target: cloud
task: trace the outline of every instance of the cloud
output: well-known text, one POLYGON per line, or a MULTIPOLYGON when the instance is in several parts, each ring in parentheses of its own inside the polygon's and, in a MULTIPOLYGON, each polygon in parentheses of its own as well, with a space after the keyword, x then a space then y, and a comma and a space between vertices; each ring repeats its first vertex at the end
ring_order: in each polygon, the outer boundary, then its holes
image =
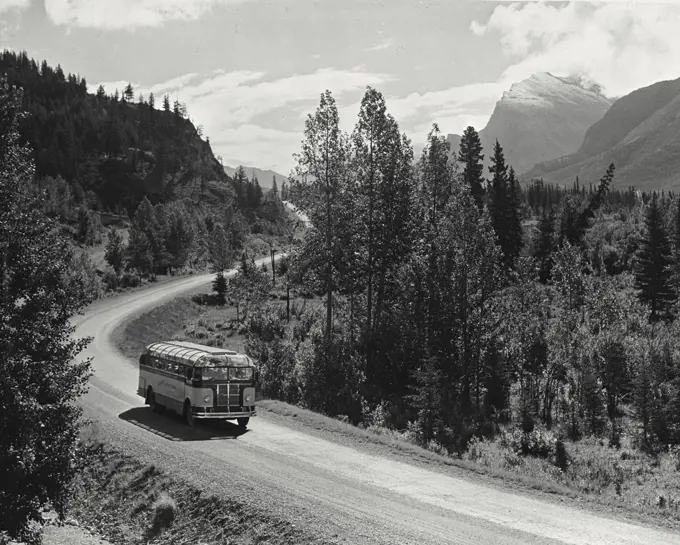
MULTIPOLYGON (((483 129, 505 88, 503 83, 479 83, 459 86, 441 90, 422 93, 412 93, 404 97, 392 96, 385 96, 387 110, 398 122, 401 132, 405 132, 416 146, 423 144, 435 121, 443 134, 452 133, 460 134, 467 126, 472 125, 478 130, 483 129)), ((340 108, 341 129, 351 131, 355 125, 361 104, 357 102, 340 108)))
POLYGON ((486 23, 474 21, 470 28, 475 35, 498 34, 504 52, 511 61, 502 78, 504 82, 520 81, 537 72, 548 71, 556 75, 579 74, 601 84, 605 92, 611 96, 619 96, 658 81, 680 77, 680 42, 677 38, 677 32, 680 27, 680 6, 676 3, 621 2, 611 1, 598 3, 574 2, 558 5, 541 2, 497 6, 486 23))
POLYGON ((372 51, 380 51, 388 49, 394 45, 394 40, 390 39, 386 41, 365 49, 365 51, 371 52, 372 51))
POLYGON ((0 0, 0 13, 7 12, 11 10, 17 10, 25 8, 29 6, 31 0, 0 0))
POLYGON ((222 156, 224 165, 235 166, 241 165, 250 166, 273 170, 287 176, 293 164, 292 155, 300 151, 302 136, 299 132, 287 132, 251 124, 246 124, 238 127, 223 129, 215 138, 211 138, 211 146, 216 153, 222 156))
MULTIPOLYGON (((166 21, 179 20, 195 20, 199 18, 215 6, 239 3, 248 0, 45 0, 46 11, 49 17, 55 24, 62 25, 115 30, 125 29, 130 30, 145 27, 158 27, 166 21)), ((8 0, 0 0, 0 5, 8 0)))

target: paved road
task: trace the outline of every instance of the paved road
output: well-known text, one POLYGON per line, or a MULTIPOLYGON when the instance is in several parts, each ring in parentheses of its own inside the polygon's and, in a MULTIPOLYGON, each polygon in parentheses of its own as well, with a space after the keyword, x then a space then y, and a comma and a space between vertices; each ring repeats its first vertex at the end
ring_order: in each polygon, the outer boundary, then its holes
POLYGON ((96 337, 84 354, 93 357, 94 374, 89 392, 83 399, 87 415, 98 419, 101 432, 122 448, 136 453, 142 460, 181 475, 209 491, 222 493, 234 498, 244 498, 311 530, 329 542, 385 544, 552 544, 680 544, 680 534, 604 518, 588 512, 489 487, 449 475, 364 453, 272 423, 263 415, 253 418, 246 434, 229 424, 190 430, 177 418, 151 413, 136 394, 137 374, 135 363, 127 360, 109 339, 117 325, 135 315, 190 290, 209 284, 212 276, 200 274, 92 304, 84 316, 74 318, 78 334, 96 337))

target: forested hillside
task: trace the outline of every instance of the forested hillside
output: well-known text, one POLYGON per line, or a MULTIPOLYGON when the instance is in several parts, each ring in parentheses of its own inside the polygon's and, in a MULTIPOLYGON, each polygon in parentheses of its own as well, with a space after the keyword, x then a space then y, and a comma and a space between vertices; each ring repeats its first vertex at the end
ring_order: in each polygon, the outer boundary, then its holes
POLYGON ((171 103, 168 95, 161 97, 136 95, 131 85, 108 95, 101 86, 90 94, 84 78, 33 60, 24 53, 5 51, 0 56, 0 74, 5 74, 9 85, 22 88, 24 115, 19 126, 21 138, 31 148, 36 169, 33 190, 42 196, 44 212, 58 219, 74 241, 103 255, 105 249, 96 247, 107 242, 103 225, 114 224, 126 229, 108 235, 113 239, 106 251, 107 257, 122 252, 121 267, 114 266, 116 275, 125 268, 149 275, 207 265, 213 226, 220 224, 230 240, 233 255, 243 248, 248 236, 280 236, 288 232, 284 210, 277 191, 263 191, 256 179, 248 179, 242 170, 230 178, 213 154, 209 142, 188 118, 186 107, 177 101, 171 103), (153 220, 159 227, 140 227, 141 215, 153 220), (145 240, 139 237, 140 230, 126 231, 135 216, 134 224, 145 232, 145 240), (154 218, 150 217, 149 207, 155 209, 154 218))

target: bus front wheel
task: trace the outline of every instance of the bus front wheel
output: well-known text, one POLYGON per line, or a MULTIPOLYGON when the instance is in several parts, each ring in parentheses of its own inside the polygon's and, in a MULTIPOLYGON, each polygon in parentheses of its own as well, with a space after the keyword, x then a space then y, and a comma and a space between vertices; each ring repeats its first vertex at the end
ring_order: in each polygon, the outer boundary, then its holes
POLYGON ((184 405, 184 418, 187 425, 191 427, 195 427, 195 420, 193 416, 190 400, 186 400, 185 404, 184 405))
POLYGON ((242 428, 246 428, 249 422, 249 417, 239 417, 241 418, 237 418, 238 426, 242 428))

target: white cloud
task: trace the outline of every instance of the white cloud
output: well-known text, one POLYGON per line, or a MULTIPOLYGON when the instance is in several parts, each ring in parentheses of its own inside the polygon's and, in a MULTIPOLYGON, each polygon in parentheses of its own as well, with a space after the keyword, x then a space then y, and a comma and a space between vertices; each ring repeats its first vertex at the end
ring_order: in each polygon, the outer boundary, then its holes
POLYGON ((15 9, 21 9, 26 8, 30 4, 30 0, 0 0, 0 13, 6 12, 15 9))
POLYGON ((503 50, 512 63, 503 74, 503 81, 507 83, 521 80, 537 72, 548 71, 557 75, 579 74, 599 83, 610 96, 618 96, 658 81, 680 77, 680 41, 677 34, 680 27, 680 5, 676 2, 671 3, 625 2, 610 1, 597 3, 575 2, 557 5, 543 2, 498 6, 486 23, 472 22, 471 31, 478 35, 499 33, 503 50))
POLYGON ((386 41, 365 49, 365 51, 371 52, 372 51, 380 51, 388 49, 394 45, 394 40, 390 39, 386 41))
MULTIPOLYGON (((397 120, 401 131, 407 133, 415 145, 424 143, 433 123, 437 123, 443 134, 452 133, 460 134, 470 124, 480 131, 486 124, 496 103, 506 89, 502 83, 480 83, 460 86, 437 91, 422 93, 412 93, 404 97, 385 96, 387 110, 397 120)), ((353 103, 340 109, 341 128, 346 131, 351 131, 355 124, 361 103, 353 103)))
MULTIPOLYGON (((327 68, 304 74, 299 74, 268 81, 264 80, 266 74, 259 72, 241 71, 227 72, 219 70, 205 76, 194 73, 183 75, 155 85, 140 85, 132 81, 136 96, 141 92, 146 98, 152 91, 156 99, 156 107, 161 108, 162 94, 169 94, 172 102, 176 98, 187 105, 189 115, 196 125, 203 125, 205 135, 209 137, 214 151, 223 157, 225 164, 241 163, 288 171, 292 164, 291 154, 299 149, 304 122, 303 117, 295 115, 297 126, 291 127, 289 132, 258 126, 263 123, 271 127, 276 121, 275 111, 285 107, 289 112, 301 107, 307 113, 312 113, 318 104, 320 95, 329 88, 339 103, 344 95, 360 92, 368 85, 376 86, 390 81, 391 77, 385 74, 367 72, 360 67, 349 70, 327 68)), ((110 95, 117 89, 121 94, 128 81, 101 82, 110 95)), ((90 89, 96 90, 99 83, 90 89)))
POLYGON ((121 29, 133 29, 143 27, 158 27, 165 21, 178 20, 195 20, 199 18, 215 6, 239 3, 247 0, 45 0, 46 11, 51 20, 56 24, 114 30, 121 29))
POLYGON ((287 176, 293 164, 292 155, 300 151, 302 136, 299 132, 286 132, 251 124, 222 130, 215 138, 211 138, 211 146, 216 153, 222 156, 224 165, 236 166, 240 165, 256 167, 273 170, 287 176))

